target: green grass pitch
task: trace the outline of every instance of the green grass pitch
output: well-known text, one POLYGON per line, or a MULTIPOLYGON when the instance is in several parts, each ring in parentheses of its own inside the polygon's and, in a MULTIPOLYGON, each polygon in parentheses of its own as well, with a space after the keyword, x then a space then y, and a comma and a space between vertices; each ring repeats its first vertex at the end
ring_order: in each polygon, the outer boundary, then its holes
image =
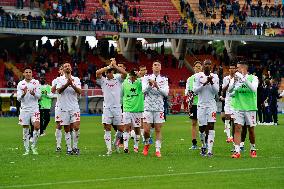
MULTIPOLYGON (((232 145, 225 142, 225 135, 223 131, 223 125, 219 117, 215 127, 216 131, 215 143, 213 150, 214 158, 201 157, 198 150, 188 150, 191 145, 190 122, 188 116, 169 116, 163 129, 162 158, 158 159, 154 155, 154 146, 151 147, 148 157, 144 157, 141 153, 135 155, 131 148, 130 154, 119 153, 113 153, 110 157, 104 156, 106 149, 103 138, 103 129, 100 123, 102 117, 81 117, 81 132, 79 144, 81 151, 81 156, 67 156, 63 150, 60 154, 55 152, 54 122, 52 120, 48 127, 46 136, 39 138, 38 147, 39 155, 21 156, 24 151, 22 141, 22 129, 17 124, 17 118, 0 118, 0 188, 38 188, 42 189, 51 188, 69 189, 74 188, 143 188, 164 188, 168 189, 177 188, 236 188, 240 189, 253 188, 284 188, 284 115, 279 116, 280 126, 256 126, 256 144, 258 157, 254 159, 249 158, 249 142, 247 137, 246 144, 246 150, 242 155, 242 159, 230 159, 232 145)), ((132 139, 129 146, 132 147, 132 139)), ((142 151, 142 143, 139 150, 142 151)), ((63 145, 65 143, 63 134, 63 145)))

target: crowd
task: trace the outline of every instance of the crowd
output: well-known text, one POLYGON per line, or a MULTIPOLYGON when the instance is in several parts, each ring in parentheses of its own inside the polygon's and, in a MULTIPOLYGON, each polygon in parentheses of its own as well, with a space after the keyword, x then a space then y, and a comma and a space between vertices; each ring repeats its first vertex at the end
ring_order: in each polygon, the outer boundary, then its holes
POLYGON ((246 18, 247 16, 258 17, 283 17, 284 15, 284 9, 283 5, 278 2, 280 1, 274 1, 274 4, 271 4, 270 0, 265 3, 264 4, 261 0, 257 0, 257 4, 250 0, 246 0, 242 7, 239 2, 240 1, 236 1, 224 0, 226 1, 214 0, 216 1, 211 0, 205 1, 207 0, 199 0, 199 7, 201 12, 207 17, 209 12, 211 15, 215 14, 215 16, 211 16, 211 18, 216 18, 216 12, 219 11, 220 9, 220 13, 217 14, 221 14, 222 19, 228 18, 233 15, 235 17, 242 17, 246 18))
MULTIPOLYGON (((131 19, 122 23, 117 19, 110 19, 108 20, 104 18, 105 13, 98 8, 94 13, 91 18, 80 18, 80 16, 69 17, 63 14, 56 12, 47 12, 45 16, 33 16, 30 12, 29 15, 0 12, 0 27, 15 28, 45 29, 52 30, 72 30, 95 31, 133 32, 136 33, 155 33, 178 34, 220 34, 225 34, 228 30, 229 34, 246 35, 264 35, 266 29, 273 28, 283 28, 283 23, 275 23, 273 22, 264 24, 247 22, 241 19, 235 19, 228 27, 223 19, 216 23, 212 21, 210 25, 201 21, 197 22, 193 18, 194 14, 191 16, 192 22, 188 22, 186 17, 173 22, 168 22, 168 17, 166 14, 163 20, 149 21, 142 19, 138 21, 131 19)), ((185 8, 191 9, 186 4, 185 8)))
MULTIPOLYGON (((123 20, 127 20, 138 17, 141 18, 142 16, 142 10, 139 5, 138 7, 135 6, 137 5, 133 3, 134 1, 134 0, 127 2, 124 0, 109 0, 108 3, 110 10, 111 15, 113 15, 115 19, 123 20), (133 6, 129 6, 132 4, 134 4, 133 6)), ((138 0, 134 2, 140 3, 140 0, 138 0)), ((103 4, 107 3, 105 2, 107 1, 103 0, 103 4)))

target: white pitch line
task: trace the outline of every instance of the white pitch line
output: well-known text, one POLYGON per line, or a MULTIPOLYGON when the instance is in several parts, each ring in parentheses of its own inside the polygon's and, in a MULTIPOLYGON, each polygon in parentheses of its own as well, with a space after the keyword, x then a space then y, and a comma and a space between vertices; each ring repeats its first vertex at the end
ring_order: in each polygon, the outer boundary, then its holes
POLYGON ((42 183, 34 184, 14 185, 0 186, 0 189, 11 188, 22 188, 31 187, 46 186, 64 184, 69 184, 88 183, 104 181, 120 180, 139 179, 144 178, 163 177, 174 176, 193 175, 217 173, 233 172, 246 171, 262 170, 275 169, 284 169, 284 167, 264 167, 262 168, 250 168, 234 169, 206 171, 195 172, 189 173, 177 173, 167 174, 151 175, 123 177, 104 178, 98 179, 79 180, 75 181, 66 181, 54 182, 42 183))

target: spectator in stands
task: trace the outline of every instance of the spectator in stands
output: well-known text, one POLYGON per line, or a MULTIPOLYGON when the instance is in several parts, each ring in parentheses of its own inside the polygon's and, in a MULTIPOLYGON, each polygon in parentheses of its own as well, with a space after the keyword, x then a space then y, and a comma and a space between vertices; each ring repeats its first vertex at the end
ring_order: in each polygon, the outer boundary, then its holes
POLYGON ((185 9, 185 4, 184 0, 180 0, 180 6, 181 10, 180 8, 181 12, 182 13, 183 13, 185 9))
POLYGON ((34 0, 30 0, 30 9, 33 9, 35 5, 34 4, 34 0))
POLYGON ((204 23, 200 22, 198 24, 198 34, 202 34, 203 32, 203 24, 204 23))
POLYGON ((208 26, 206 22, 204 25, 204 34, 207 35, 208 33, 208 26))
POLYGON ((24 0, 17 0, 17 8, 22 9, 23 9, 24 4, 24 0))
POLYGON ((251 7, 251 16, 254 17, 255 17, 256 13, 256 9, 257 9, 254 3, 252 2, 250 9, 251 7))

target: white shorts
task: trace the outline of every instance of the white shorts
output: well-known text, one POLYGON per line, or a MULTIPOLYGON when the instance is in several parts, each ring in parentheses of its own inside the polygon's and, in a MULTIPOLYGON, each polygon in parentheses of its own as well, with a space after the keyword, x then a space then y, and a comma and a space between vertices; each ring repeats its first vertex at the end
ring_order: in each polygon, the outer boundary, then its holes
POLYGON ((165 121, 164 116, 164 112, 156 112, 148 111, 144 111, 143 116, 144 122, 149 123, 155 124, 156 123, 164 123, 165 121))
POLYGON ((216 116, 217 108, 216 106, 208 107, 201 106, 197 106, 197 117, 199 125, 200 126, 204 126, 208 124, 209 123, 215 123, 216 121, 216 116))
POLYGON ((55 106, 55 122, 60 122, 61 121, 61 117, 60 119, 61 115, 61 109, 57 106, 55 106))
POLYGON ((80 120, 80 110, 71 110, 67 111, 63 110, 60 110, 60 115, 61 113, 60 119, 61 117, 60 124, 60 125, 64 126, 66 125, 70 125, 72 123, 79 122, 80 120))
POLYGON ((225 114, 228 115, 232 115, 233 114, 233 110, 230 104, 225 103, 224 110, 225 114))
POLYGON ((105 124, 122 125, 123 125, 123 118, 122 111, 121 107, 115 107, 113 108, 103 108, 102 123, 105 124))
POLYGON ((234 123, 242 125, 243 126, 246 122, 246 125, 252 127, 256 126, 256 111, 234 111, 234 116, 235 120, 234 123))
POLYGON ((26 125, 28 125, 29 126, 32 121, 32 123, 36 122, 40 122, 40 114, 39 110, 34 110, 36 111, 30 111, 28 112, 24 111, 20 111, 19 120, 19 124, 23 126, 26 125))
POLYGON ((125 112, 124 112, 123 115, 123 123, 126 124, 132 124, 133 127, 140 127, 141 125, 141 123, 142 113, 125 112))

